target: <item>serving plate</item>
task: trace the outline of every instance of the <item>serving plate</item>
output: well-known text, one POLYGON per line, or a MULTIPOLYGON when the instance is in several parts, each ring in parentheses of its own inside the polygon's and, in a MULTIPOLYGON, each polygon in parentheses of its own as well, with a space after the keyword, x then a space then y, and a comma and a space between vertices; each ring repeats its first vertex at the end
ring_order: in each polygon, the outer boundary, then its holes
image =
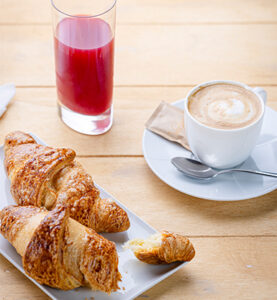
MULTIPOLYGON (((188 158, 193 158, 192 153, 176 143, 171 142, 150 131, 145 129, 143 137, 143 151, 146 162, 154 173, 163 181, 175 189, 183 193, 200 198, 204 199, 222 201, 234 201, 247 199, 260 196, 270 192, 277 188, 277 179, 269 177, 237 172, 221 175, 211 180, 202 180, 189 178, 177 170, 171 163, 172 157, 181 156, 188 158)), ((277 172, 277 112, 266 106, 263 125, 261 130, 261 134, 257 144, 253 150, 250 157, 240 166, 241 168, 261 170, 272 172, 277 172)), ((183 109, 184 103, 184 98, 172 104, 176 107, 183 109)))
MULTIPOLYGON (((21 258, 9 242, 0 235, 0 253, 44 292, 51 298, 57 300, 83 300, 87 299, 104 300, 123 300, 132 299, 141 294, 175 272, 182 267, 185 263, 174 263, 167 265, 148 265, 137 260, 133 255, 130 250, 124 251, 122 245, 130 239, 141 237, 145 238, 157 231, 146 223, 113 197, 101 187, 95 184, 99 190, 102 198, 110 198, 117 202, 128 214, 131 225, 128 231, 120 233, 103 234, 104 237, 116 243, 119 259, 119 270, 122 276, 122 281, 120 284, 120 290, 110 295, 110 296, 102 292, 96 292, 84 287, 79 288, 69 291, 63 291, 45 286, 38 283, 27 275, 25 273, 21 262, 21 258)), ((6 175, 3 164, 4 156, 4 151, 3 146, 0 146, 0 209, 11 204, 15 204, 10 193, 10 183, 6 175)), ((39 144, 47 145, 33 134, 31 134, 39 144)))

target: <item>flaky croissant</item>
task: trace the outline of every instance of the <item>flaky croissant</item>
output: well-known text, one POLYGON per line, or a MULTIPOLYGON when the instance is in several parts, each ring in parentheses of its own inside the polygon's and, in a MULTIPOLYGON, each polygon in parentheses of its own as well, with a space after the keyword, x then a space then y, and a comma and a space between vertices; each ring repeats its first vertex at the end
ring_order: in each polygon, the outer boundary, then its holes
POLYGON ((69 217, 68 210, 64 207, 57 207, 50 212, 45 209, 32 206, 8 206, 1 211, 0 216, 1 224, 0 229, 3 236, 15 247, 17 251, 22 257, 23 266, 26 273, 41 284, 65 290, 73 289, 85 285, 90 286, 92 289, 110 293, 118 289, 118 281, 122 280, 118 268, 118 259, 115 244, 98 235, 95 231, 82 225, 69 217))
POLYGON ((69 216, 86 226, 92 228, 98 232, 119 232, 127 230, 130 225, 127 213, 113 201, 108 199, 101 199, 99 196, 99 190, 95 187, 91 177, 75 159, 75 152, 68 148, 58 148, 56 149, 38 144, 35 141, 30 135, 19 131, 15 131, 7 135, 5 141, 5 167, 11 183, 11 193, 18 205, 32 205, 40 207, 43 206, 51 211, 57 205, 63 205, 68 207, 71 215, 69 216))
POLYGON ((155 234, 146 239, 134 239, 127 242, 124 247, 131 249, 136 257, 141 261, 150 264, 166 264, 178 261, 188 261, 192 260, 195 255, 195 251, 193 246, 189 239, 184 236, 166 231, 161 231, 163 232, 155 234))

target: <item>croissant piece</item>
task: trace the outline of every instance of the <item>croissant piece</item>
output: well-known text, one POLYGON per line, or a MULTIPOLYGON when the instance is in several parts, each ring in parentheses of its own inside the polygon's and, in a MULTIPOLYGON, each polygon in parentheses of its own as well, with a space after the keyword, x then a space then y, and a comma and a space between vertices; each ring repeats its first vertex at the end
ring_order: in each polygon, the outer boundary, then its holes
POLYGON ((195 255, 195 251, 193 246, 189 239, 184 236, 166 231, 161 231, 163 232, 155 234, 146 239, 134 239, 129 241, 125 244, 124 248, 128 248, 132 250, 135 256, 141 261, 150 264, 168 264, 177 261, 188 261, 192 260, 195 255))
POLYGON ((127 230, 130 225, 129 219, 127 213, 113 201, 106 199, 101 199, 99 195, 99 191, 95 186, 91 177, 75 159, 76 154, 73 150, 65 148, 58 148, 56 149, 38 144, 35 141, 30 135, 19 131, 15 131, 7 135, 5 141, 5 166, 8 176, 11 181, 11 193, 18 205, 32 205, 40 207, 43 206, 50 210, 54 209, 58 205, 67 206, 71 217, 82 224, 99 232, 119 232, 127 230))
POLYGON ((1 234, 11 243, 22 257, 23 266, 26 273, 41 284, 64 290, 73 289, 82 286, 89 286, 94 290, 98 290, 109 293, 117 290, 121 276, 118 270, 118 259, 115 244, 98 235, 94 230, 86 227, 70 218, 68 210, 64 207, 60 206, 49 212, 44 208, 40 208, 32 206, 8 206, 1 211, 0 216, 1 223, 0 230, 1 234))

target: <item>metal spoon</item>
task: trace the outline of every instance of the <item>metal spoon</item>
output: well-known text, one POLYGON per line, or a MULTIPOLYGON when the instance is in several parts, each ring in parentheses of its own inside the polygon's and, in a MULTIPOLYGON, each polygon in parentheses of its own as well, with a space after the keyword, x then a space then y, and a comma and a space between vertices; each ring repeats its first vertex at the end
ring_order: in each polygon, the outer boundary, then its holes
POLYGON ((277 173, 265 172, 255 170, 241 169, 228 169, 217 171, 219 170, 215 170, 208 166, 196 160, 182 157, 173 157, 175 158, 171 159, 171 163, 181 172, 190 177, 196 178, 199 179, 209 179, 214 178, 219 175, 227 173, 236 171, 237 172, 242 172, 255 174, 273 177, 277 177, 277 173))

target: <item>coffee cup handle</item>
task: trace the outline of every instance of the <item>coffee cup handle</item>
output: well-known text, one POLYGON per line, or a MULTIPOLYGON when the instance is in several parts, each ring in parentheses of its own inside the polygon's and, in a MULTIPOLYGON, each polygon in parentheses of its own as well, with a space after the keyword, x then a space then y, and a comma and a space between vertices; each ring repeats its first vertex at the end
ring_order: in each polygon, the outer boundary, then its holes
POLYGON ((264 104, 266 104, 267 98, 267 93, 263 88, 259 87, 254 87, 253 90, 254 92, 260 95, 263 100, 264 104))

